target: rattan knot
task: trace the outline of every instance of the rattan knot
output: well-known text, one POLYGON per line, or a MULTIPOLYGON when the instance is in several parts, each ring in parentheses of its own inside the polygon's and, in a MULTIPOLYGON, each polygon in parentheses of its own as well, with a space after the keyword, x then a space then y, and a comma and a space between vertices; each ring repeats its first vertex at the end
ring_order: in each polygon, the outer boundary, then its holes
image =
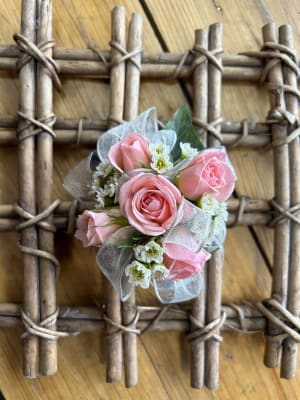
POLYGON ((140 314, 137 308, 135 315, 133 319, 129 324, 125 325, 122 324, 115 321, 108 317, 108 316, 104 309, 103 315, 103 319, 110 325, 116 328, 116 329, 111 332, 107 332, 105 336, 113 336, 122 333, 133 333, 139 335, 141 332, 141 330, 135 327, 139 319, 140 315, 140 314))
POLYGON ((161 319, 170 308, 172 306, 168 305, 164 305, 158 312, 157 314, 149 323, 141 332, 141 333, 145 333, 152 330, 155 330, 155 328, 158 324, 161 319))
POLYGON ((209 323, 205 326, 199 321, 191 314, 189 316, 190 321, 196 328, 196 329, 187 334, 187 338, 190 343, 204 342, 210 339, 213 339, 218 342, 220 342, 224 339, 217 333, 221 328, 224 324, 226 319, 226 312, 222 311, 219 317, 209 323))
POLYGON ((213 135, 222 145, 223 141, 222 134, 216 129, 217 125, 218 127, 222 121, 222 118, 219 118, 215 120, 208 123, 201 120, 199 118, 193 117, 192 120, 194 124, 198 127, 203 129, 206 130, 207 133, 213 135))
POLYGON ((264 86, 268 89, 267 90, 271 91, 275 93, 278 92, 291 94, 295 96, 300 100, 300 91, 292 86, 287 84, 283 84, 269 81, 268 82, 264 82, 264 86))
MULTIPOLYGON (((60 200, 55 200, 50 206, 38 215, 33 215, 25 210, 17 204, 15 207, 16 212, 24 218, 28 220, 17 225, 16 230, 20 231, 36 224, 42 228, 48 231, 55 231, 55 226, 44 221, 43 220, 52 214, 55 208, 60 204, 60 200)), ((18 242, 18 247, 23 253, 31 255, 45 259, 49 261, 55 266, 56 280, 59 274, 59 262, 55 256, 50 252, 30 247, 23 243, 18 242)))
POLYGON ((226 304, 226 306, 236 311, 236 313, 239 323, 239 327, 234 326, 229 323, 228 318, 224 323, 224 325, 228 328, 239 333, 248 334, 253 334, 261 332, 260 330, 248 330, 246 324, 246 320, 243 309, 241 306, 233 303, 226 304))
POLYGON ((294 123, 294 128, 287 136, 283 138, 279 138, 274 140, 269 144, 265 146, 262 150, 265 151, 273 150, 278 148, 282 146, 290 144, 292 141, 299 137, 300 133, 300 129, 298 121, 296 121, 295 125, 294 123))
POLYGON ((246 139, 249 134, 249 124, 248 119, 244 119, 241 121, 242 127, 242 133, 234 142, 227 146, 228 149, 232 149, 237 147, 243 145, 246 139))
POLYGON ((249 201, 249 197, 245 196, 240 196, 239 199, 239 205, 236 215, 235 213, 235 218, 233 222, 227 226, 231 227, 235 227, 235 226, 240 224, 243 218, 243 215, 245 210, 247 206, 249 201))
POLYGON ((275 199, 270 199, 270 203, 273 207, 275 210, 277 215, 270 221, 268 225, 269 227, 273 227, 280 223, 281 223, 286 219, 288 219, 297 224, 300 224, 300 218, 294 214, 297 214, 300 210, 300 204, 297 204, 287 209, 286 209, 278 203, 275 199))
POLYGON ((111 58, 110 67, 112 68, 128 60, 133 64, 134 64, 136 68, 140 71, 141 71, 141 67, 140 62, 137 61, 134 57, 142 52, 142 48, 138 48, 133 50, 129 52, 117 42, 113 40, 109 41, 109 45, 118 51, 120 53, 111 58))
MULTIPOLYGON (((181 73, 181 71, 187 59, 187 58, 190 54, 194 54, 195 53, 191 50, 187 50, 182 56, 178 64, 175 68, 174 72, 167 78, 170 80, 174 80, 178 79, 181 73)), ((203 61, 201 62, 205 61, 205 59, 203 56, 203 61)), ((190 69, 189 74, 191 73, 191 70, 190 69)))
POLYGON ((83 132, 83 122, 85 119, 85 117, 83 117, 78 120, 78 124, 76 133, 75 144, 78 145, 80 144, 81 139, 83 132))
POLYGON ((60 91, 62 90, 62 86, 58 76, 59 71, 59 67, 52 57, 43 53, 55 46, 55 42, 52 40, 44 41, 36 45, 22 34, 18 33, 13 35, 13 37, 19 48, 21 52, 26 53, 21 56, 17 62, 17 67, 18 71, 22 68, 29 62, 33 59, 40 63, 43 67, 47 69, 52 79, 54 85, 57 90, 60 91))
POLYGON ((204 48, 197 44, 195 44, 193 48, 194 53, 197 54, 197 53, 201 55, 202 56, 195 57, 195 58, 191 66, 190 71, 192 73, 196 67, 206 60, 215 66, 221 73, 223 72, 223 68, 221 60, 218 60, 216 56, 221 54, 223 53, 223 49, 221 48, 217 48, 213 50, 208 50, 204 48))
POLYGON ((57 136, 52 128, 56 121, 56 118, 54 114, 51 114, 50 116, 42 118, 38 120, 31 117, 26 114, 19 111, 17 114, 21 118, 26 121, 26 124, 17 130, 17 137, 19 141, 21 141, 31 136, 35 136, 41 133, 46 132, 50 134, 54 138, 57 136), (31 126, 37 127, 35 129, 29 130, 31 126))
POLYGON ((223 71, 222 61, 218 60, 216 56, 223 53, 223 48, 218 48, 210 51, 196 44, 192 50, 187 50, 182 56, 178 64, 173 72, 168 79, 170 80, 174 80, 179 78, 182 70, 188 57, 190 54, 194 55, 193 62, 189 68, 188 75, 191 75, 196 68, 203 63, 207 61, 211 63, 217 68, 218 68, 220 72, 224 72, 223 71))
POLYGON ((16 227, 16 231, 20 231, 28 227, 35 225, 37 225, 42 228, 48 231, 54 232, 57 230, 56 229, 55 225, 49 223, 43 220, 50 216, 60 203, 60 199, 57 199, 46 209, 42 212, 36 215, 33 215, 22 208, 20 205, 16 204, 14 205, 14 209, 20 217, 26 219, 27 221, 19 223, 16 227))
POLYGON ((275 299, 271 298, 258 303, 256 305, 259 310, 268 320, 280 328, 285 333, 273 336, 268 336, 268 338, 272 338, 277 341, 282 340, 289 337, 296 341, 296 342, 300 342, 300 319, 295 316, 284 307, 275 299))
POLYGON ((101 62, 103 62, 106 67, 109 67, 109 63, 107 61, 105 56, 101 50, 97 47, 90 43, 89 45, 88 43, 88 49, 92 50, 98 57, 99 58, 101 62))
POLYGON ((270 111, 267 117, 267 123, 273 124, 276 123, 281 123, 286 122, 290 125, 294 125, 297 121, 297 117, 296 116, 279 105, 280 106, 277 106, 271 110, 270 111))
POLYGON ((17 244, 21 252, 34 256, 45 259, 49 261, 55 266, 55 270, 56 280, 58 279, 59 273, 59 262, 57 258, 52 254, 46 251, 38 249, 32 248, 22 244, 21 242, 17 242, 17 244))
POLYGON ((23 309, 21 309, 21 317, 24 325, 27 331, 23 333, 21 337, 22 339, 26 339, 30 335, 34 335, 46 339, 55 341, 61 337, 67 337, 73 335, 80 334, 77 332, 71 333, 48 329, 56 324, 59 311, 58 309, 52 314, 48 317, 39 323, 36 323, 31 320, 29 316, 25 313, 23 309))
POLYGON ((299 70, 295 54, 293 50, 285 46, 272 42, 266 42, 260 51, 249 51, 240 53, 241 55, 245 55, 251 57, 255 57, 261 59, 267 60, 261 75, 260 78, 260 83, 263 84, 266 80, 269 73, 275 66, 282 62, 296 73, 297 77, 299 74, 299 70), (269 49, 271 50, 264 50, 269 49))

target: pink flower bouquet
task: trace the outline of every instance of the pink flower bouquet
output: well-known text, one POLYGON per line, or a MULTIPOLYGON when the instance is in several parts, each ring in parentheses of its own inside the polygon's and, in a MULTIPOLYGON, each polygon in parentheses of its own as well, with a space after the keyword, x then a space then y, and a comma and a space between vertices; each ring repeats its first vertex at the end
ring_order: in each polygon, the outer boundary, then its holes
POLYGON ((189 300, 198 296, 202 288, 202 273, 206 262, 215 250, 222 249, 226 231, 227 210, 225 202, 234 190, 236 175, 224 148, 204 149, 193 127, 188 110, 182 106, 171 119, 164 130, 158 130, 156 112, 155 108, 150 108, 134 120, 111 129, 102 135, 98 140, 97 151, 78 165, 65 179, 65 188, 76 198, 80 200, 93 199, 96 208, 88 210, 78 217, 75 236, 86 246, 98 246, 97 262, 101 270, 120 294, 122 301, 126 300, 136 285, 146 289, 152 284, 160 301, 164 303, 171 303, 189 300))

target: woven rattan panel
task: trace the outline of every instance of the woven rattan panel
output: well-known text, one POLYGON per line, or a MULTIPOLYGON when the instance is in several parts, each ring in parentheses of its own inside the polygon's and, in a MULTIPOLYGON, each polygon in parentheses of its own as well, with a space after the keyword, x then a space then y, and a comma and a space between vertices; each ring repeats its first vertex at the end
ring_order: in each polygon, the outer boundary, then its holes
POLYGON ((137 337, 147 331, 177 331, 187 333, 191 351, 191 383, 193 387, 215 389, 219 384, 219 351, 222 340, 221 331, 230 330, 246 333, 264 331, 266 335, 265 364, 269 367, 275 367, 281 362, 281 377, 291 378, 295 375, 299 334, 299 238, 300 232, 298 212, 300 208, 298 100, 299 94, 297 83, 299 67, 290 26, 269 24, 263 27, 261 49, 237 55, 224 54, 222 43, 222 24, 216 23, 205 29, 196 30, 194 46, 183 54, 165 53, 149 54, 143 51, 142 16, 134 13, 127 28, 124 7, 117 7, 112 12, 111 39, 108 50, 101 50, 94 44, 82 49, 65 49, 55 47, 52 30, 51 1, 22 0, 21 32, 14 35, 15 46, 1 46, 0 70, 18 74, 19 86, 19 110, 17 115, 0 116, 0 144, 18 146, 19 195, 17 203, 12 205, 0 204, 0 231, 17 231, 20 235, 18 247, 22 254, 23 282, 23 304, 0 304, 0 327, 24 326, 23 345, 24 375, 33 378, 39 375, 53 375, 57 369, 57 340, 61 337, 97 330, 105 330, 107 351, 107 381, 120 381, 124 356, 126 386, 133 386, 138 382, 137 337), (239 225, 266 225, 274 230, 274 259, 271 298, 255 303, 221 305, 223 258, 217 251, 208 263, 205 293, 188 305, 168 306, 137 306, 134 295, 123 305, 114 289, 107 287, 106 302, 88 307, 58 306, 56 300, 56 282, 59 277, 59 262, 55 256, 54 243, 56 231, 73 234, 77 215, 85 209, 85 204, 76 202, 53 200, 52 186, 54 144, 94 147, 100 134, 108 128, 136 117, 138 113, 140 90, 144 80, 166 81, 170 85, 179 81, 190 100, 194 123, 202 140, 209 148, 221 144, 230 149, 241 147, 273 152, 274 166, 274 199, 256 199, 235 194, 228 202, 230 228, 239 225), (61 78, 66 76, 109 81, 109 113, 101 119, 70 119, 53 115, 53 92, 57 90, 57 96, 66 96, 61 78), (269 92, 269 111, 264 122, 254 122, 244 119, 239 123, 222 120, 221 95, 224 81, 246 81, 254 85, 262 85, 263 90, 269 92))

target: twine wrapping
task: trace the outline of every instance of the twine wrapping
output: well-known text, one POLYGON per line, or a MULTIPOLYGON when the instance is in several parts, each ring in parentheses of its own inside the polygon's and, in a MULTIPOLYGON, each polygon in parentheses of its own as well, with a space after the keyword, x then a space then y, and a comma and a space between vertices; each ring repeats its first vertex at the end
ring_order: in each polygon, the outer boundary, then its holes
POLYGON ((198 328, 187 334, 187 338, 190 343, 204 342, 210 339, 213 339, 218 342, 220 342, 224 339, 217 332, 219 331, 225 322, 226 318, 226 312, 222 311, 219 317, 209 323, 205 326, 199 321, 191 314, 189 316, 190 321, 198 328))
POLYGON ((56 118, 54 114, 52 114, 49 116, 38 120, 31 117, 26 114, 19 111, 17 115, 27 122, 24 126, 17 129, 17 137, 19 141, 25 140, 27 138, 31 136, 35 136, 43 132, 47 132, 49 134, 54 138, 57 136, 52 128, 56 121, 56 118), (36 127, 36 129, 32 130, 31 129, 28 133, 27 131, 31 126, 32 125, 36 127))
POLYGON ((43 67, 47 69, 55 87, 58 91, 62 91, 62 86, 58 76, 59 68, 57 64, 52 57, 49 56, 43 53, 56 45, 53 40, 44 41, 36 45, 22 34, 18 33, 13 35, 13 37, 19 48, 21 52, 26 53, 22 56, 21 56, 17 62, 17 69, 19 70, 25 66, 29 62, 33 59, 40 63, 43 67))
POLYGON ((275 216, 268 224, 269 227, 273 227, 282 222, 287 218, 288 219, 289 219, 295 223, 300 224, 300 219, 295 215, 294 214, 298 213, 300 210, 300 204, 297 204, 287 209, 286 209, 279 204, 275 199, 271 199, 270 203, 276 211, 278 215, 275 216))
POLYGON ((170 308, 170 305, 164 305, 157 314, 150 322, 141 332, 142 333, 144 333, 153 329, 157 326, 160 320, 170 308))
POLYGON ((50 216, 60 203, 60 199, 57 199, 45 210, 39 214, 35 215, 33 215, 26 211, 21 207, 17 204, 14 205, 14 208, 18 215, 23 218, 28 220, 20 223, 16 226, 15 230, 20 231, 28 227, 35 225, 37 225, 42 228, 46 230, 54 232, 56 231, 56 227, 54 225, 47 222, 43 220, 50 216))
POLYGON ((263 85, 269 73, 278 63, 282 62, 296 73, 297 77, 299 74, 299 70, 295 53, 290 49, 286 46, 271 42, 266 42, 260 51, 249 51, 240 53, 241 55, 245 55, 251 57, 256 57, 256 58, 268 60, 265 65, 260 77, 260 83, 263 85), (272 50, 271 51, 263 50, 267 48, 272 50), (282 52, 287 53, 286 55, 279 52, 282 52), (290 55, 292 55, 293 59, 290 58, 290 55))
POLYGON ((99 58, 101 62, 103 62, 106 67, 109 67, 109 64, 106 59, 103 53, 99 48, 94 45, 90 43, 89 45, 88 43, 88 49, 92 50, 98 57, 99 58))
POLYGON ((259 310, 264 316, 266 318, 275 325, 282 329, 285 332, 282 334, 271 336, 267 337, 276 341, 280 340, 281 341, 289 337, 296 341, 298 344, 300 341, 300 318, 296 317, 291 313, 284 307, 275 299, 271 298, 257 303, 256 306, 259 310))
MULTIPOLYGON (((24 219, 28 220, 17 225, 16 230, 20 231, 36 224, 46 230, 51 231, 55 230, 55 226, 44 221, 43 220, 50 216, 60 203, 60 200, 55 200, 50 206, 38 215, 33 215, 26 211, 19 205, 15 205, 16 212, 24 219)), ((52 262, 55 267, 56 271, 56 279, 58 278, 59 272, 59 262, 56 257, 52 254, 46 251, 29 247, 19 242, 18 243, 18 247, 23 253, 35 256, 46 259, 52 262)))
POLYGON ((139 62, 134 59, 134 57, 143 51, 142 48, 138 48, 133 50, 134 51, 129 52, 117 42, 113 40, 111 40, 108 44, 119 52, 119 55, 114 56, 111 60, 110 65, 111 68, 115 67, 125 61, 128 60, 139 70, 137 71, 141 71, 141 66, 139 62))
POLYGON ((46 339, 54 341, 61 337, 67 337, 71 335, 77 335, 81 332, 75 332, 71 333, 54 330, 49 329, 50 327, 55 325, 56 323, 59 311, 58 309, 52 314, 38 324, 34 323, 24 311, 25 310, 21 309, 21 317, 24 325, 27 331, 22 334, 21 338, 26 339, 30 335, 34 335, 46 339))
POLYGON ((224 327, 225 326, 234 331, 239 333, 246 334, 253 334, 262 332, 259 330, 248 330, 246 327, 246 323, 245 325, 246 320, 243 309, 242 310, 241 306, 233 303, 226 304, 226 306, 235 310, 239 321, 240 328, 238 328, 230 324, 227 319, 224 323, 224 327))
POLYGON ((117 329, 111 332, 107 332, 105 336, 113 336, 122 333, 126 332, 127 333, 141 334, 141 330, 136 328, 135 327, 139 319, 140 315, 139 311, 137 310, 136 309, 136 313, 133 319, 129 324, 125 325, 122 324, 112 320, 113 319, 109 318, 105 311, 103 314, 103 319, 112 326, 116 328, 118 328, 117 329))
POLYGON ((242 220, 245 209, 247 206, 249 201, 249 197, 245 196, 240 196, 239 199, 239 207, 237 212, 235 216, 235 220, 229 225, 227 226, 232 227, 233 227, 240 224, 242 220))
POLYGON ((192 120, 195 125, 207 131, 207 133, 213 135, 222 145, 223 141, 222 134, 216 129, 215 128, 222 122, 222 118, 218 118, 217 120, 212 121, 208 123, 201 120, 199 118, 193 117, 193 119, 192 120))
POLYGON ((181 58, 173 73, 170 75, 169 80, 174 80, 178 79, 185 64, 186 59, 190 54, 194 54, 194 59, 188 71, 188 75, 191 75, 197 66, 207 61, 211 63, 223 73, 223 68, 222 63, 218 60, 216 56, 224 52, 222 48, 217 48, 211 51, 204 48, 196 44, 193 49, 194 50, 189 50, 184 53, 181 58))
POLYGON ((242 123, 242 132, 241 136, 237 138, 234 142, 227 146, 228 149, 232 149, 238 146, 240 146, 242 145, 249 134, 249 124, 247 119, 243 119, 241 123, 242 123))

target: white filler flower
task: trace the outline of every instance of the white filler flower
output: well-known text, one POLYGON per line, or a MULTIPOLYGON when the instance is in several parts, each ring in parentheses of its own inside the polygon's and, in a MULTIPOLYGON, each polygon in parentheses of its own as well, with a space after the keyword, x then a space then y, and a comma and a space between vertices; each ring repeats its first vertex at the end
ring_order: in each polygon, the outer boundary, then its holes
POLYGON ((191 158, 195 157, 198 153, 198 151, 196 148, 192 148, 190 144, 191 143, 184 143, 180 142, 181 154, 181 158, 183 159, 187 158, 191 158))
POLYGON ((152 278, 161 279, 165 279, 169 274, 169 272, 168 268, 165 267, 165 265, 160 263, 161 264, 153 264, 151 267, 152 274, 152 278))
POLYGON ((163 261, 163 248, 157 243, 153 240, 150 240, 149 242, 144 245, 141 245, 137 246, 133 249, 136 259, 142 262, 149 263, 156 262, 154 263, 161 264, 163 261))
POLYGON ((105 203, 105 197, 113 198, 117 192, 120 177, 119 174, 115 173, 111 175, 103 186, 101 186, 101 177, 107 177, 113 170, 111 165, 103 163, 100 163, 97 167, 93 174, 92 182, 91 187, 91 192, 96 194, 96 202, 99 207, 104 207, 105 203))
POLYGON ((129 277, 129 283, 135 286, 140 286, 145 289, 149 288, 150 283, 151 279, 151 270, 147 268, 144 264, 138 261, 135 260, 125 268, 125 275, 129 277))

